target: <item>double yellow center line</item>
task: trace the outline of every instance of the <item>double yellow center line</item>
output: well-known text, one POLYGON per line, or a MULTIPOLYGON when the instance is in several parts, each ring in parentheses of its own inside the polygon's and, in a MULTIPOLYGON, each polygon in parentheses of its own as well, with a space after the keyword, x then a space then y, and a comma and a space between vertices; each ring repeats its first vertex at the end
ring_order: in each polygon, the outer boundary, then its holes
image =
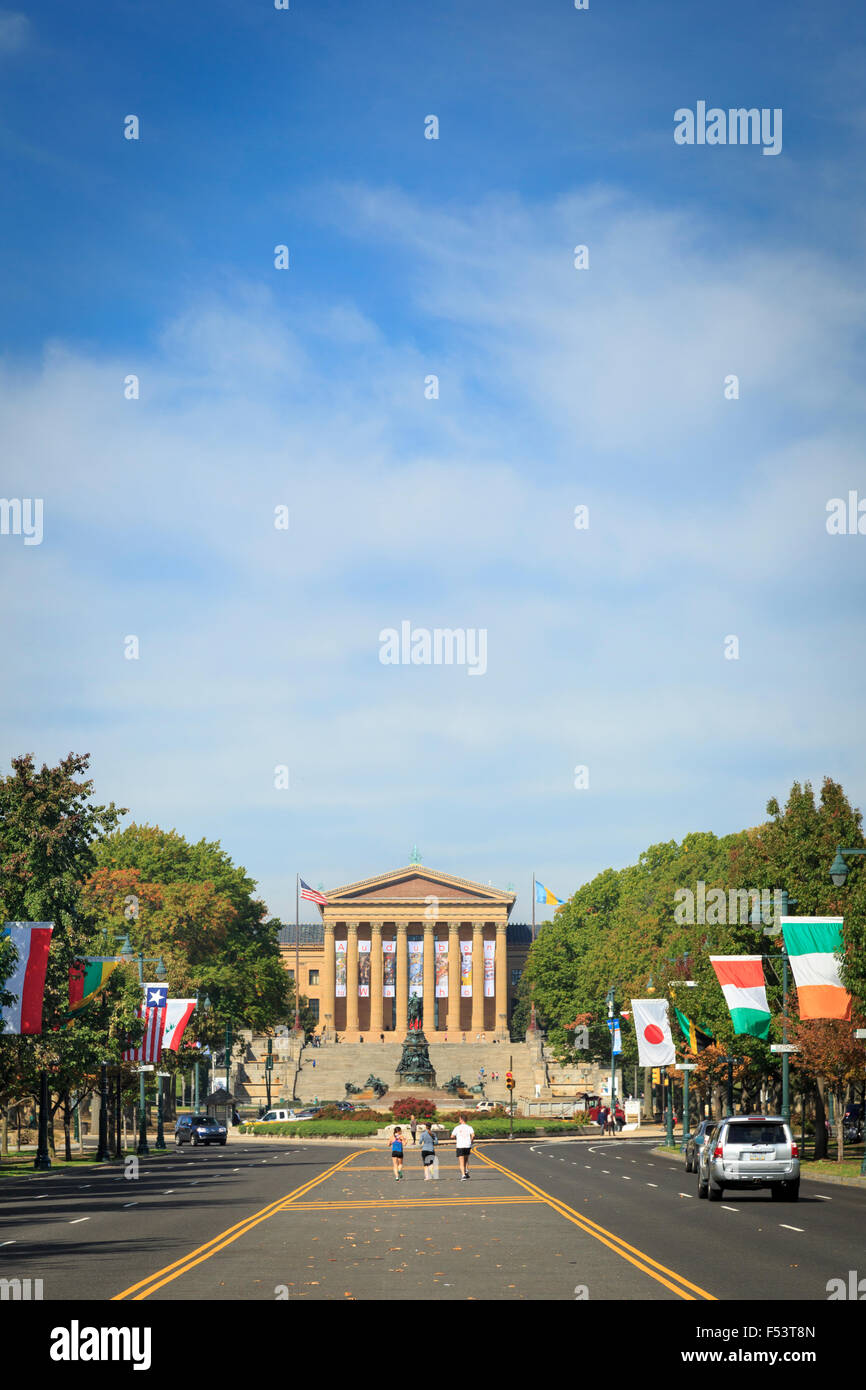
POLYGON ((640 1251, 622 1239, 529 1181, 490 1159, 487 1155, 476 1150, 475 1157, 517 1183, 538 1200, 543 1202, 580 1229, 600 1242, 637 1268, 685 1300, 695 1301, 699 1300, 716 1301, 715 1296, 640 1251))
POLYGON ((212 1239, 180 1259, 126 1289, 113 1297, 111 1301, 131 1300, 136 1301, 143 1300, 168 1283, 184 1274, 286 1207, 288 1203, 300 1198, 351 1162, 358 1155, 355 1151, 291 1193, 282 1196, 265 1208, 212 1239))

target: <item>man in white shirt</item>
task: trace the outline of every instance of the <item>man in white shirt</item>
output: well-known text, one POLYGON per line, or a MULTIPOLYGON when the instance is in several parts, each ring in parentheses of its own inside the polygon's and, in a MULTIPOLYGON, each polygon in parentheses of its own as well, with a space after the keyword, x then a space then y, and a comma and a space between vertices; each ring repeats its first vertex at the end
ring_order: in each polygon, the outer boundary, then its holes
POLYGON ((465 1115, 460 1114, 458 1124, 452 1131, 452 1136, 455 1140, 456 1151, 461 1173, 461 1181, 469 1180, 468 1159, 474 1138, 474 1131, 468 1123, 465 1115))

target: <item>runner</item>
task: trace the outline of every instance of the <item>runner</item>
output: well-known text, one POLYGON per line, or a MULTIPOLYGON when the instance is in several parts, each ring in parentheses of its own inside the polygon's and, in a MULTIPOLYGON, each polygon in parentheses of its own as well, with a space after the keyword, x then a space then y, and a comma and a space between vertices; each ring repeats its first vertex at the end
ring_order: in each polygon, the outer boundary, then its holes
POLYGON ((392 1140, 391 1153, 395 1179, 399 1180, 402 1174, 403 1162, 403 1142, 401 1129, 398 1125, 394 1130, 392 1140))
POLYGON ((427 1120, 421 1134, 420 1145, 422 1160, 424 1167, 424 1182, 432 1180, 433 1174, 433 1167, 436 1159, 435 1148, 438 1141, 432 1130, 432 1122, 427 1120))
POLYGON ((461 1181, 469 1180, 468 1159, 474 1138, 474 1131, 467 1121, 465 1114, 460 1114, 458 1124, 452 1131, 452 1137, 455 1138, 456 1152, 461 1172, 461 1181))
POLYGON ((417 1121, 415 1116, 413 1113, 410 1118, 410 1125, 409 1127, 412 1138, 413 1145, 417 1144, 417 1121))

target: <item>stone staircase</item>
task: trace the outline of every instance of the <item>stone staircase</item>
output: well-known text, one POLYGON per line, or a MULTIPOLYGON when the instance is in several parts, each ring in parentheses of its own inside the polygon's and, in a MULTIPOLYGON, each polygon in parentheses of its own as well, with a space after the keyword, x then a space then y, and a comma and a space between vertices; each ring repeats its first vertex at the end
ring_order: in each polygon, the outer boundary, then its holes
MULTIPOLYGON (((273 1039, 274 1066, 271 1076, 272 1105, 279 1101, 307 1103, 346 1100, 345 1082, 363 1087, 369 1074, 379 1077, 390 1088, 380 1104, 386 1109, 398 1094, 412 1092, 397 1086, 396 1070, 402 1054, 402 1042, 370 1043, 325 1043, 316 1048, 306 1044, 299 1052, 297 1041, 290 1035, 273 1039)), ((479 1083, 479 1069, 485 1068, 485 1097, 507 1105, 509 1097, 504 1078, 511 1058, 516 1082, 514 1102, 534 1097, 537 1084, 545 1094, 546 1070, 539 1046, 526 1043, 434 1043, 430 1043, 430 1056, 439 1089, 454 1075, 459 1075, 467 1088, 479 1083), (499 1073, 498 1083, 489 1081, 491 1071, 499 1073)), ((240 1106, 263 1107, 267 1101, 266 1074, 267 1038, 245 1032, 241 1059, 236 1052, 232 1066, 232 1089, 240 1106)), ((375 1108, 379 1103, 366 1091, 361 1096, 375 1108)), ((465 1104, 477 1104, 477 1096, 465 1104)))

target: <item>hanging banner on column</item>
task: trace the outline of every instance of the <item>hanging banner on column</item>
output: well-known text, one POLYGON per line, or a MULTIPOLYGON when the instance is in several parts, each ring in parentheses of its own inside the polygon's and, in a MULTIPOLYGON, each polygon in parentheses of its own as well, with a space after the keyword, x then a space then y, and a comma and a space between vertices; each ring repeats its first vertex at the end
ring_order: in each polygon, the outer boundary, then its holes
POLYGON ((358 940, 358 997, 368 998, 370 994, 371 948, 370 941, 358 940))
POLYGON ((494 998, 495 960, 495 940, 484 939, 484 998, 494 998))
POLYGON ((347 940, 335 940, 335 997, 345 998, 347 991, 347 940))
POLYGON ((435 998, 448 998, 448 941, 436 941, 435 958, 435 998))
POLYGON ((460 945, 461 967, 461 987, 460 992, 462 998, 472 998, 472 941, 462 941, 460 945))
POLYGON ((423 998, 423 938, 408 938, 408 989, 410 998, 414 993, 418 998, 423 998))
POLYGON ((392 940, 383 940, 382 944, 383 956, 383 998, 395 998, 396 967, 396 942, 392 940))

